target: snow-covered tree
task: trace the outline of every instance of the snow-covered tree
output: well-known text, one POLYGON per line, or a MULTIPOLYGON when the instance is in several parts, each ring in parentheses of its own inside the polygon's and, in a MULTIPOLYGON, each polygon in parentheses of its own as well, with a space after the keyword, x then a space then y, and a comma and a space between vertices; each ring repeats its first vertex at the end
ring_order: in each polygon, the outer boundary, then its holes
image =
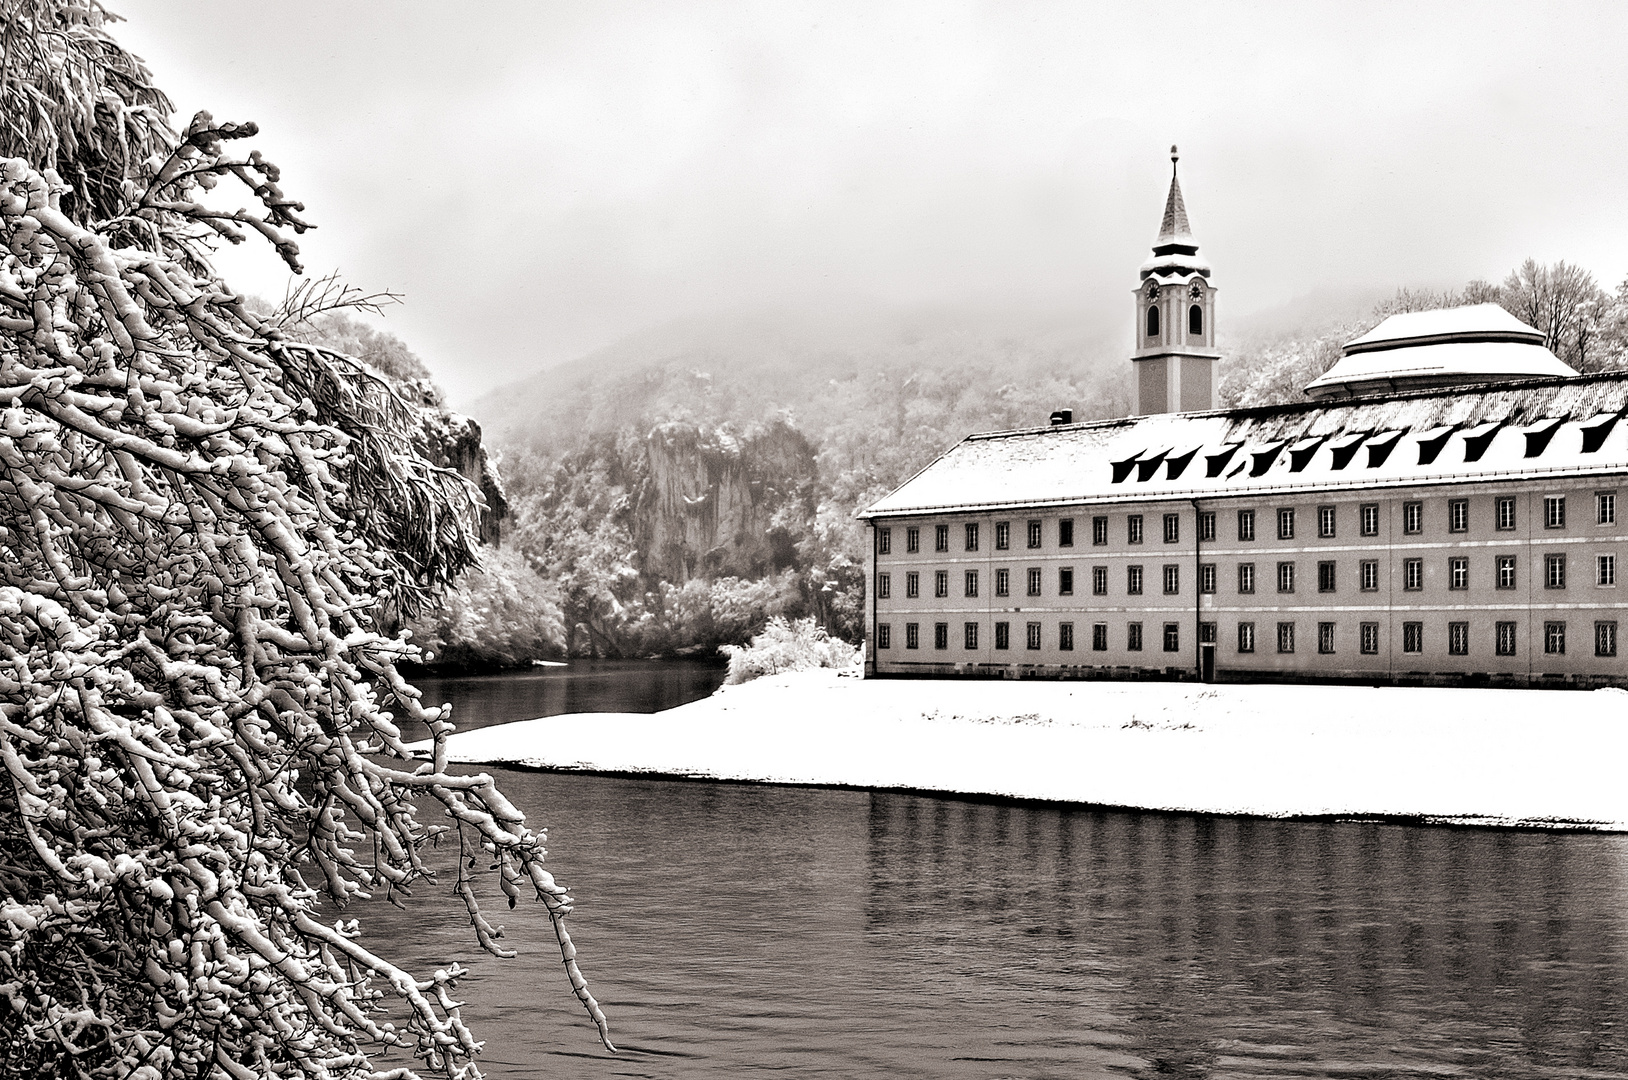
POLYGON ((486 881, 512 905, 529 895, 547 906, 573 989, 605 1037, 605 1019, 580 976, 563 922, 571 900, 544 868, 542 839, 486 776, 449 773, 444 746, 451 724, 396 673, 412 646, 376 630, 381 605, 410 612, 473 560, 474 489, 412 448, 413 408, 367 368, 321 346, 289 340, 210 271, 211 244, 259 232, 296 268, 302 207, 282 194, 272 163, 227 148, 255 130, 198 115, 182 133, 170 130, 143 68, 108 36, 99 6, 42 0, 8 5, 0 27, 0 106, 0 406, 0 1071, 9 1075, 378 1077, 370 1056, 385 1046, 404 1046, 433 1071, 473 1077, 476 1044, 452 994, 458 968, 413 975, 370 948, 343 907, 359 895, 404 893, 427 874, 425 845, 440 838, 457 847, 457 888, 482 946, 504 953, 478 901, 486 881), (411 758, 397 721, 420 720, 435 736, 430 761, 411 758), (209 189, 235 178, 253 193, 252 208, 221 209, 209 189), (414 803, 427 800, 448 824, 421 822, 414 803))

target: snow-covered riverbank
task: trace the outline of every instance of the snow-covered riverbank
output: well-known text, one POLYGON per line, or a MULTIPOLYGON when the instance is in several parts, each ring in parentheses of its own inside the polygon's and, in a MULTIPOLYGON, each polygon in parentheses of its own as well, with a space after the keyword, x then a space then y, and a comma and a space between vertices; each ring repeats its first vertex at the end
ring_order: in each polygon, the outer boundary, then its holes
POLYGON ((518 722, 453 736, 452 761, 596 771, 987 795, 1133 808, 1277 816, 1390 816, 1487 824, 1546 824, 1628 831, 1628 691, 1593 692, 1285 686, 1210 686, 1164 683, 858 680, 824 670, 763 678, 657 714, 575 714, 518 722))

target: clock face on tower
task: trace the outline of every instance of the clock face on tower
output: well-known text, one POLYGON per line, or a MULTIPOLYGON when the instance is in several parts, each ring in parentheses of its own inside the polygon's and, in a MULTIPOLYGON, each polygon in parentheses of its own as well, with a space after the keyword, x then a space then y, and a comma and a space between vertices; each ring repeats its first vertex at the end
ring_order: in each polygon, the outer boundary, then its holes
POLYGON ((1147 300, 1151 302, 1157 300, 1160 293, 1160 289, 1158 284, 1154 282, 1149 282, 1146 288, 1145 293, 1147 300))
POLYGON ((1204 294, 1203 286, 1199 281, 1195 280, 1189 285, 1189 295, 1192 300, 1201 300, 1204 294))

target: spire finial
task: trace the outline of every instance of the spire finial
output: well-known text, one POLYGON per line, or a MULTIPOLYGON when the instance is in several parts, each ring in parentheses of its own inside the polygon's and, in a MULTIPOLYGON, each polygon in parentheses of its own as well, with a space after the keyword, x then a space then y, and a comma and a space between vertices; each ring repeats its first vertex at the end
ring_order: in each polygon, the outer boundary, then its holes
POLYGON ((1170 153, 1173 167, 1173 177, 1175 176, 1176 170, 1176 164, 1179 159, 1179 155, 1177 146, 1173 144, 1170 149, 1170 153))

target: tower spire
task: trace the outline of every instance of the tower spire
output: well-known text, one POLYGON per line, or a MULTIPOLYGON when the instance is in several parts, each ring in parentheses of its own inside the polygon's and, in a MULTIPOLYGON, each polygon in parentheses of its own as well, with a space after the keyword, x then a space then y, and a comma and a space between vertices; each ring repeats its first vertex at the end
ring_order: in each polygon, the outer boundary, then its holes
POLYGON ((1172 243, 1193 244, 1191 232, 1177 174, 1179 155, 1177 147, 1172 145, 1170 154, 1172 163, 1172 179, 1156 245, 1172 243))

